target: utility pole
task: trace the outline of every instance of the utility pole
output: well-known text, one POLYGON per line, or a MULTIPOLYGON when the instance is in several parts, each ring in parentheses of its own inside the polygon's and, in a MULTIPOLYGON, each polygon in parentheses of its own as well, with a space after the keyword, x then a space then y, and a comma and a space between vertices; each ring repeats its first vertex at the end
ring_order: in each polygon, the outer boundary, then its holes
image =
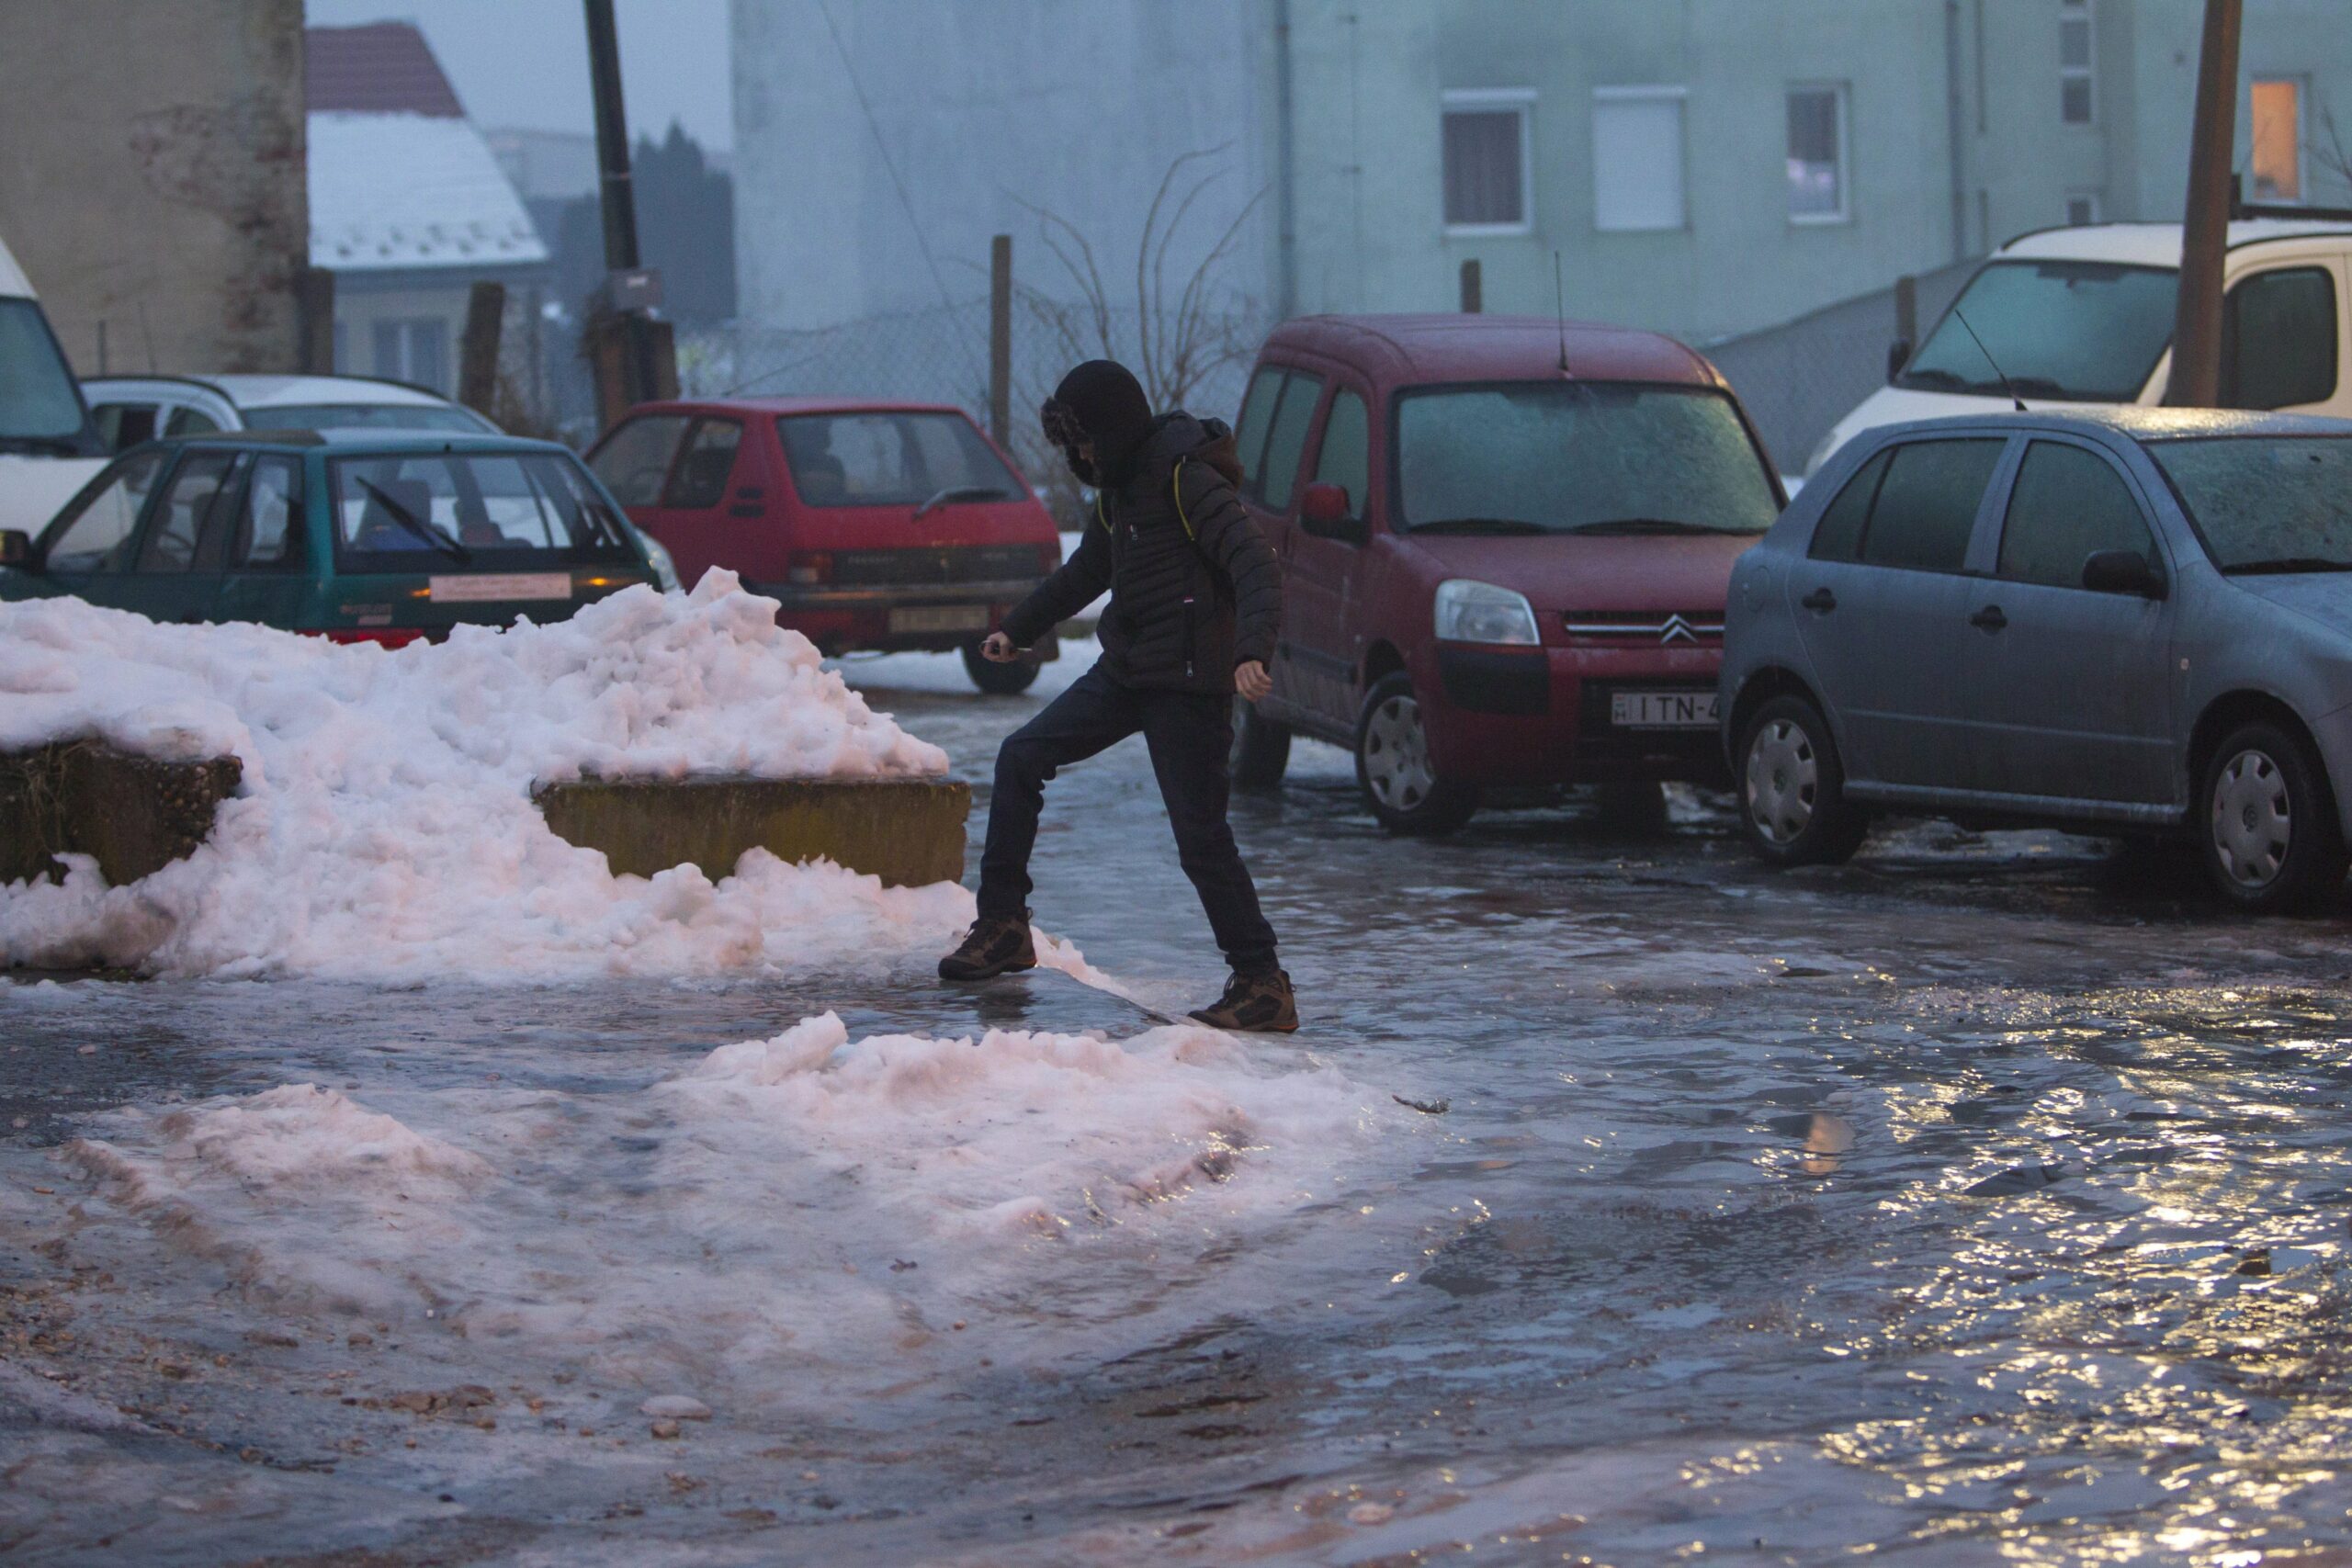
POLYGON ((1010 383, 1012 365, 1012 237, 1006 233, 992 236, 990 260, 989 398, 989 434, 1000 446, 1008 445, 1010 438, 1010 383))
POLYGON ((587 349, 597 379, 602 423, 608 425, 635 403, 676 394, 674 344, 669 324, 648 314, 660 299, 659 278, 641 265, 613 0, 583 0, 590 60, 600 183, 600 200, 607 276, 591 312, 587 349))
POLYGON ((2230 209, 2243 0, 2206 0, 2192 136, 2173 350, 2165 402, 2172 406, 2211 407, 2220 401, 2224 269, 2230 209))

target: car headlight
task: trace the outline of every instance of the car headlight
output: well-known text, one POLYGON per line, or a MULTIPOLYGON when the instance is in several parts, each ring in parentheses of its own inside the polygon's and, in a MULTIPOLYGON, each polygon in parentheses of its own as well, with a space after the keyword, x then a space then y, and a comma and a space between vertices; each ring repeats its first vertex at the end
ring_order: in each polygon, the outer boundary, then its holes
POLYGON ((1531 602, 1521 593, 1499 586, 1471 580, 1449 580, 1439 584, 1435 596, 1434 636, 1441 641, 1534 646, 1541 641, 1531 602))

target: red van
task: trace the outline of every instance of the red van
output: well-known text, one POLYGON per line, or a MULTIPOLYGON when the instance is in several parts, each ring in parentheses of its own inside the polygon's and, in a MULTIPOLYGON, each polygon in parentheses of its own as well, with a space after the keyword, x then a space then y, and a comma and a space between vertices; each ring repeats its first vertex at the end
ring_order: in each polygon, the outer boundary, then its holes
POLYGON ((639 406, 590 449, 588 463, 638 525, 671 552, 682 581, 691 587, 713 565, 734 570, 750 589, 780 601, 779 623, 806 634, 828 656, 852 650, 960 649, 974 683, 987 693, 1019 693, 1036 678, 1035 661, 994 665, 978 658, 976 646, 1000 618, 1060 562, 1060 538, 1050 515, 1004 453, 959 409, 949 405, 806 398, 665 400, 639 406))
POLYGON ((1542 319, 1437 315, 1302 318, 1277 328, 1261 349, 1237 425, 1250 505, 1282 561, 1286 596, 1271 697, 1236 717, 1236 783, 1264 788, 1281 779, 1294 730, 1350 747, 1367 805, 1392 831, 1440 833, 1465 821, 1488 786, 1615 784, 1654 805, 1661 780, 1725 783, 1713 695, 1731 564, 1775 521, 1786 496, 1741 406, 1713 366, 1688 348, 1657 334, 1542 319))

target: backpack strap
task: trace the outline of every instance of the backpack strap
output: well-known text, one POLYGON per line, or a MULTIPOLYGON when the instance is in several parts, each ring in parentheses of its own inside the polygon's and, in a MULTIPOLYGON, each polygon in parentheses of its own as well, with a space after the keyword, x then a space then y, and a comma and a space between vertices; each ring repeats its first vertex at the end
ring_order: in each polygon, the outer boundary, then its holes
POLYGON ((1198 545, 1198 535, 1186 513, 1182 498, 1182 472, 1185 458, 1178 457, 1173 467, 1172 491, 1177 514, 1190 539, 1198 545))
POLYGON ((1102 490, 1098 486, 1096 497, 1095 515, 1097 523, 1102 527, 1106 534, 1115 536, 1107 521, 1104 512, 1102 490))

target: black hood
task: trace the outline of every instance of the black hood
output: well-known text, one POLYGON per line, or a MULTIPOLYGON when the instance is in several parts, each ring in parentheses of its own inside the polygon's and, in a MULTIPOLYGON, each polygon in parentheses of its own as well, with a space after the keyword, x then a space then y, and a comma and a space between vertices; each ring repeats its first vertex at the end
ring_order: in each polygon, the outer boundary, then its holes
POLYGON ((1148 399, 1136 378, 1122 365, 1107 359, 1084 362, 1068 373, 1040 412, 1046 433, 1062 450, 1073 472, 1085 483, 1118 485, 1133 476, 1137 453, 1155 428, 1148 399), (1094 456, 1091 466, 1080 457, 1076 447, 1081 438, 1091 445, 1094 456))

